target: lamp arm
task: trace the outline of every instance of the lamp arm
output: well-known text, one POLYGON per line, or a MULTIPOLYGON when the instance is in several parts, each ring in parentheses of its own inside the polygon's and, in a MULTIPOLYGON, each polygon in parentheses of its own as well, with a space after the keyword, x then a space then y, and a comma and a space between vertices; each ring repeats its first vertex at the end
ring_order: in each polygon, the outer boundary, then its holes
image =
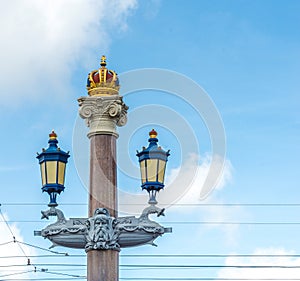
POLYGON ((150 205, 150 206, 144 209, 140 217, 139 218, 140 221, 149 220, 149 215, 152 214, 157 214, 157 217, 161 216, 165 216, 164 212, 165 210, 165 208, 161 209, 157 207, 154 205, 150 205))
POLYGON ((41 211, 42 216, 41 219, 45 219, 43 218, 49 219, 49 216, 56 216, 57 218, 57 222, 55 223, 65 223, 66 221, 65 217, 62 211, 54 207, 49 207, 51 208, 45 211, 41 211))
POLYGON ((49 218, 49 216, 57 216, 57 221, 49 225, 45 228, 39 231, 34 232, 34 236, 41 236, 50 240, 54 244, 50 247, 54 247, 58 245, 66 247, 89 250, 113 250, 120 251, 120 248, 130 247, 148 244, 154 245, 153 241, 158 237, 166 233, 170 233, 172 228, 165 228, 156 222, 148 218, 150 214, 164 215, 164 210, 153 205, 148 206, 150 207, 145 208, 139 217, 131 216, 115 218, 110 216, 109 212, 104 208, 96 209, 94 216, 87 218, 70 218, 66 220, 61 210, 52 207, 46 211, 42 211, 43 218, 49 218))

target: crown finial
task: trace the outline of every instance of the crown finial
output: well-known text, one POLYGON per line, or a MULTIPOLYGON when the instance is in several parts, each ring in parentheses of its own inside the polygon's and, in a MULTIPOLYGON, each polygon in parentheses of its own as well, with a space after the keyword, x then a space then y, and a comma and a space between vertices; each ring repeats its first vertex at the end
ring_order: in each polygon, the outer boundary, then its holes
POLYGON ((157 137, 157 133, 153 128, 149 133, 150 138, 156 138, 157 137))
POLYGON ((107 69, 106 66, 106 56, 103 55, 101 58, 100 65, 101 66, 99 69, 91 71, 88 75, 87 83, 87 87, 88 95, 91 96, 101 96, 118 95, 120 86, 117 74, 115 71, 107 69))
POLYGON ((57 135, 53 129, 52 131, 49 135, 50 140, 56 140, 57 139, 57 135))
POLYGON ((100 65, 103 67, 107 66, 106 65, 106 56, 102 55, 100 65))

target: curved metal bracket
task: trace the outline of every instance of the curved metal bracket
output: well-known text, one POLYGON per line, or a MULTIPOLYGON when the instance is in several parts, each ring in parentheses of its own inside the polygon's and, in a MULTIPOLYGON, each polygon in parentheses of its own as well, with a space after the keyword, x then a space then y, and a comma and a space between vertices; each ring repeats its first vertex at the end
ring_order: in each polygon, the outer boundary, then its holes
POLYGON ((53 207, 46 211, 42 211, 42 217, 47 219, 51 216, 57 216, 57 221, 49 225, 41 231, 34 231, 36 236, 41 236, 48 239, 53 243, 52 247, 59 245, 72 248, 81 248, 87 251, 94 250, 106 250, 110 249, 120 251, 120 248, 130 247, 148 244, 156 246, 153 241, 158 237, 166 233, 172 232, 172 228, 165 228, 156 222, 149 219, 149 214, 157 214, 157 216, 164 216, 164 209, 157 208, 154 204, 143 210, 142 214, 138 217, 132 216, 114 218, 110 216, 108 210, 104 208, 100 208, 96 209, 93 217, 89 218, 71 218, 67 220, 61 210, 53 207))

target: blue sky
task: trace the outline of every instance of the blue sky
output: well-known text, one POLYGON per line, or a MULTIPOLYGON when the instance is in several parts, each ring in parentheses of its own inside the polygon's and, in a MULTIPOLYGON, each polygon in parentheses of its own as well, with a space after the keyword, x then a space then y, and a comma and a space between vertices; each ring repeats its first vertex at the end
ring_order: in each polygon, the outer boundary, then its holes
MULTIPOLYGON (((121 92, 130 109, 128 124, 119 130, 118 150, 119 160, 119 186, 123 191, 133 193, 133 201, 140 194, 135 152, 147 143, 147 131, 153 127, 159 128, 160 145, 171 150, 167 178, 168 185, 158 199, 170 198, 173 188, 183 187, 186 195, 166 210, 166 217, 159 219, 163 225, 173 226, 173 232, 157 240, 158 248, 147 246, 123 250, 121 254, 296 254, 300 252, 298 237, 299 225, 221 224, 225 222, 299 222, 299 206, 246 206, 242 204, 299 204, 300 114, 299 80, 300 56, 300 2, 275 0, 189 1, 72 1, 30 1, 1 2, 1 67, 1 91, 0 108, 2 137, 0 166, 2 211, 10 221, 19 221, 10 225, 18 238, 28 243, 47 248, 51 243, 33 235, 33 231, 44 227, 48 223, 40 221, 40 210, 47 208, 48 196, 40 192, 41 185, 36 153, 47 146, 49 132, 54 128, 58 135, 60 146, 65 150, 70 150, 71 156, 67 169, 66 190, 58 199, 61 204, 76 203, 80 205, 61 205, 67 217, 85 217, 87 212, 86 168, 88 145, 85 126, 78 117, 77 98, 87 95, 85 87, 87 73, 98 67, 101 55, 107 55, 108 67, 120 74, 121 92), (196 105, 203 96, 211 100, 221 116, 226 136, 226 152, 224 171, 216 188, 205 200, 199 201, 199 195, 214 153, 211 137, 212 128, 206 125, 206 117, 200 114, 207 108, 207 104, 196 105), (146 68, 164 70, 194 82, 202 89, 197 93, 189 92, 191 84, 183 84, 179 97, 171 92, 148 90, 126 93, 127 78, 134 79, 134 71, 146 68), (172 222, 199 221, 204 224, 172 224, 172 222), (186 185, 185 178, 194 180, 186 185), (175 117, 180 123, 174 124, 175 117)), ((239 278, 246 276, 255 278, 298 277, 294 272, 281 269, 266 270, 215 268, 211 269, 137 270, 121 270, 121 277, 210 277, 239 278)), ((239 264, 246 265, 269 264, 278 265, 287 264, 300 265, 300 259, 295 257, 255 259, 251 258, 188 259, 180 258, 140 259, 123 257, 120 264, 239 264)), ((85 257, 66 260, 52 257, 47 259, 33 258, 35 263, 51 263, 64 262, 85 263, 85 257)), ((2 222, 0 244, 11 240, 11 236, 2 222)), ((24 263, 24 259, 2 259, 0 264, 24 263)), ((5 256, 12 254, 12 248, 0 248, 0 255, 5 256)), ((168 87, 175 85, 177 80, 167 79, 161 82, 168 87)), ((40 255, 44 252, 24 247, 28 254, 40 255)), ((31 278, 48 277, 41 273, 34 273, 31 278)), ((59 247, 59 251, 74 252, 59 247)), ((78 274, 85 274, 84 267, 78 274)), ((21 255, 17 247, 13 251, 21 255)), ((59 267, 54 272, 63 272, 59 267)))

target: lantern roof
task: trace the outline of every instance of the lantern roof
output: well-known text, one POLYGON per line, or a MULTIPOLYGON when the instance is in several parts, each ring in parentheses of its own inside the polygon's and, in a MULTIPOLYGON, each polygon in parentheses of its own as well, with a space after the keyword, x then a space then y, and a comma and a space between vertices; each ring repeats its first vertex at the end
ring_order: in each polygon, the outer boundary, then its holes
POLYGON ((106 66, 106 56, 103 55, 101 58, 100 67, 99 69, 91 71, 88 75, 87 82, 87 86, 86 86, 88 93, 89 96, 101 96, 118 95, 120 86, 119 85, 119 80, 116 72, 112 70, 107 69, 106 66))
POLYGON ((38 158, 40 163, 41 163, 48 160, 49 161, 53 161, 58 160, 62 162, 67 163, 67 159, 70 157, 69 152, 66 152, 62 150, 58 147, 58 144, 57 135, 53 129, 52 131, 49 135, 48 145, 49 143, 49 145, 47 149, 43 148, 41 153, 39 154, 38 152, 37 158, 38 158))
POLYGON ((161 146, 158 146, 158 141, 157 137, 158 133, 153 129, 149 132, 149 136, 150 138, 148 140, 149 144, 147 148, 145 147, 143 147, 141 152, 137 151, 137 154, 136 154, 139 158, 139 160, 140 162, 144 160, 145 159, 160 159, 166 161, 167 161, 167 159, 170 154, 169 152, 170 150, 167 151, 163 150, 161 146))

